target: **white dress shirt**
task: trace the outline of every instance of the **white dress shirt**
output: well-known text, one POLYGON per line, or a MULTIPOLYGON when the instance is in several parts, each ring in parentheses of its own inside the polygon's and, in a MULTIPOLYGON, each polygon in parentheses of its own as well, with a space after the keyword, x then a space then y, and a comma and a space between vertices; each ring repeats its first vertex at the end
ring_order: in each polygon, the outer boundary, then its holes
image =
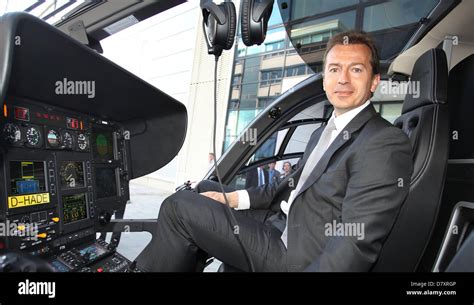
MULTIPOLYGON (((331 135, 330 145, 339 134, 347 125, 353 119, 364 109, 370 104, 370 99, 364 103, 364 104, 342 114, 336 117, 333 110, 332 116, 334 119, 334 123, 337 129, 333 131, 331 135)), ((250 199, 247 190, 238 190, 239 201, 238 206, 235 210, 241 210, 250 209, 250 199)), ((288 200, 288 202, 284 201, 281 202, 280 206, 283 212, 288 216, 289 209, 291 205, 292 200, 288 200)), ((292 197, 295 191, 294 189, 290 194, 289 198, 293 199, 292 197)))
POLYGON ((265 179, 265 175, 263 169, 259 167, 257 168, 258 180, 258 186, 262 185, 266 183, 265 179))

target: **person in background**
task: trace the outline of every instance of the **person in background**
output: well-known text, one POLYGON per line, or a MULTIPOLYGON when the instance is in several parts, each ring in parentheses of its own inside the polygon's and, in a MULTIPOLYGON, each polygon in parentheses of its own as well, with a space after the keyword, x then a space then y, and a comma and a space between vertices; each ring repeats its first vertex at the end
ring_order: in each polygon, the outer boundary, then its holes
POLYGON ((214 159, 217 157, 213 154, 215 153, 209 153, 209 156, 207 157, 209 162, 209 167, 214 166, 214 159))
POLYGON ((210 152, 208 155, 208 166, 207 170, 209 171, 214 165, 215 156, 214 153, 210 152))
POLYGON ((245 189, 246 188, 260 186, 269 183, 269 172, 263 167, 265 166, 260 166, 258 167, 253 169, 247 172, 246 177, 245 189))
POLYGON ((285 161, 283 165, 283 173, 280 177, 280 181, 281 180, 292 174, 293 172, 292 166, 290 162, 289 161, 285 161))
POLYGON ((276 163, 277 162, 272 162, 268 164, 269 169, 268 172, 269 179, 269 183, 274 184, 278 184, 280 181, 280 177, 281 173, 277 170, 275 169, 276 163))

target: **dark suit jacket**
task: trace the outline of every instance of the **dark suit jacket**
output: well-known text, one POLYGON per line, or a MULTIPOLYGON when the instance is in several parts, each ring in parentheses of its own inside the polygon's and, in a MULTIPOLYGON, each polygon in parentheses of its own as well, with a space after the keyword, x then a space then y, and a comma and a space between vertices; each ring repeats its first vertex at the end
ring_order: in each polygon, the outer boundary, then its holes
MULTIPOLYGON (((333 141, 296 197, 290 209, 288 218, 288 242, 287 261, 288 271, 368 271, 377 259, 383 243, 391 229, 409 190, 411 174, 413 170, 411 148, 408 138, 404 133, 377 114, 373 106, 369 105, 358 114, 333 141), (358 236, 327 236, 326 226, 334 222, 353 224, 364 224, 364 239, 359 240, 358 236)), ((279 185, 267 185, 248 189, 252 209, 271 209, 278 210, 281 200, 287 200, 291 191, 296 187, 302 169, 307 159, 319 140, 323 127, 315 131, 311 137, 297 171, 283 180, 279 185)), ((285 224, 285 214, 280 211, 268 220, 278 228, 283 229, 285 224)))
MULTIPOLYGON (((249 171, 248 171, 246 175, 245 188, 255 187, 258 186, 258 170, 259 169, 255 168, 249 171)), ((265 181, 265 185, 269 183, 269 175, 267 170, 263 169, 262 168, 264 175, 265 181)))
POLYGON ((272 170, 268 170, 269 180, 270 180, 272 180, 267 182, 269 183, 273 183, 278 184, 280 182, 280 178, 281 174, 279 171, 274 169, 272 172, 272 170), (273 177, 270 179, 270 175, 273 171, 273 177))

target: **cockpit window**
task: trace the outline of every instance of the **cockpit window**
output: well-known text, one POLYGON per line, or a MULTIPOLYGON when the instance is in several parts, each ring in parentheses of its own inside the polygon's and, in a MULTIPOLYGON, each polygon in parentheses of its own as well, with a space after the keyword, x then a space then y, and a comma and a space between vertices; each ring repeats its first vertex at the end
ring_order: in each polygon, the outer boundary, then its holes
POLYGON ((310 65, 321 61, 325 50, 327 41, 335 34, 352 29, 363 30, 371 34, 374 38, 379 49, 381 60, 390 60, 404 48, 410 38, 420 26, 422 20, 426 19, 437 5, 440 0, 421 0, 417 1, 399 0, 374 1, 370 0, 343 0, 339 1, 323 0, 312 0, 286 1, 278 0, 281 10, 281 15, 289 19, 287 29, 291 43, 306 63, 310 65))

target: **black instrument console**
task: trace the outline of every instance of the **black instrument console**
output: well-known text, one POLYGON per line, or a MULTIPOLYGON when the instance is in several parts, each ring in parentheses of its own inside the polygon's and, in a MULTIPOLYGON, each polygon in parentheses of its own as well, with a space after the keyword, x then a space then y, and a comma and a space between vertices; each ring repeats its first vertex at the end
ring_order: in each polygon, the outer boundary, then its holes
MULTIPOLYGON (((0 249, 20 250, 45 259, 58 271, 90 271, 100 272, 129 270, 131 262, 111 248, 103 241, 96 238, 96 229, 113 214, 115 210, 123 209, 129 198, 129 144, 127 131, 118 123, 62 109, 35 101, 12 97, 8 97, 2 107, 0 126, 2 132, 1 141, 0 164, 2 168, 0 177, 5 193, 0 200, 0 220, 4 225, 4 234, 0 236, 0 249)), ((134 266, 131 271, 139 271, 134 266)))

